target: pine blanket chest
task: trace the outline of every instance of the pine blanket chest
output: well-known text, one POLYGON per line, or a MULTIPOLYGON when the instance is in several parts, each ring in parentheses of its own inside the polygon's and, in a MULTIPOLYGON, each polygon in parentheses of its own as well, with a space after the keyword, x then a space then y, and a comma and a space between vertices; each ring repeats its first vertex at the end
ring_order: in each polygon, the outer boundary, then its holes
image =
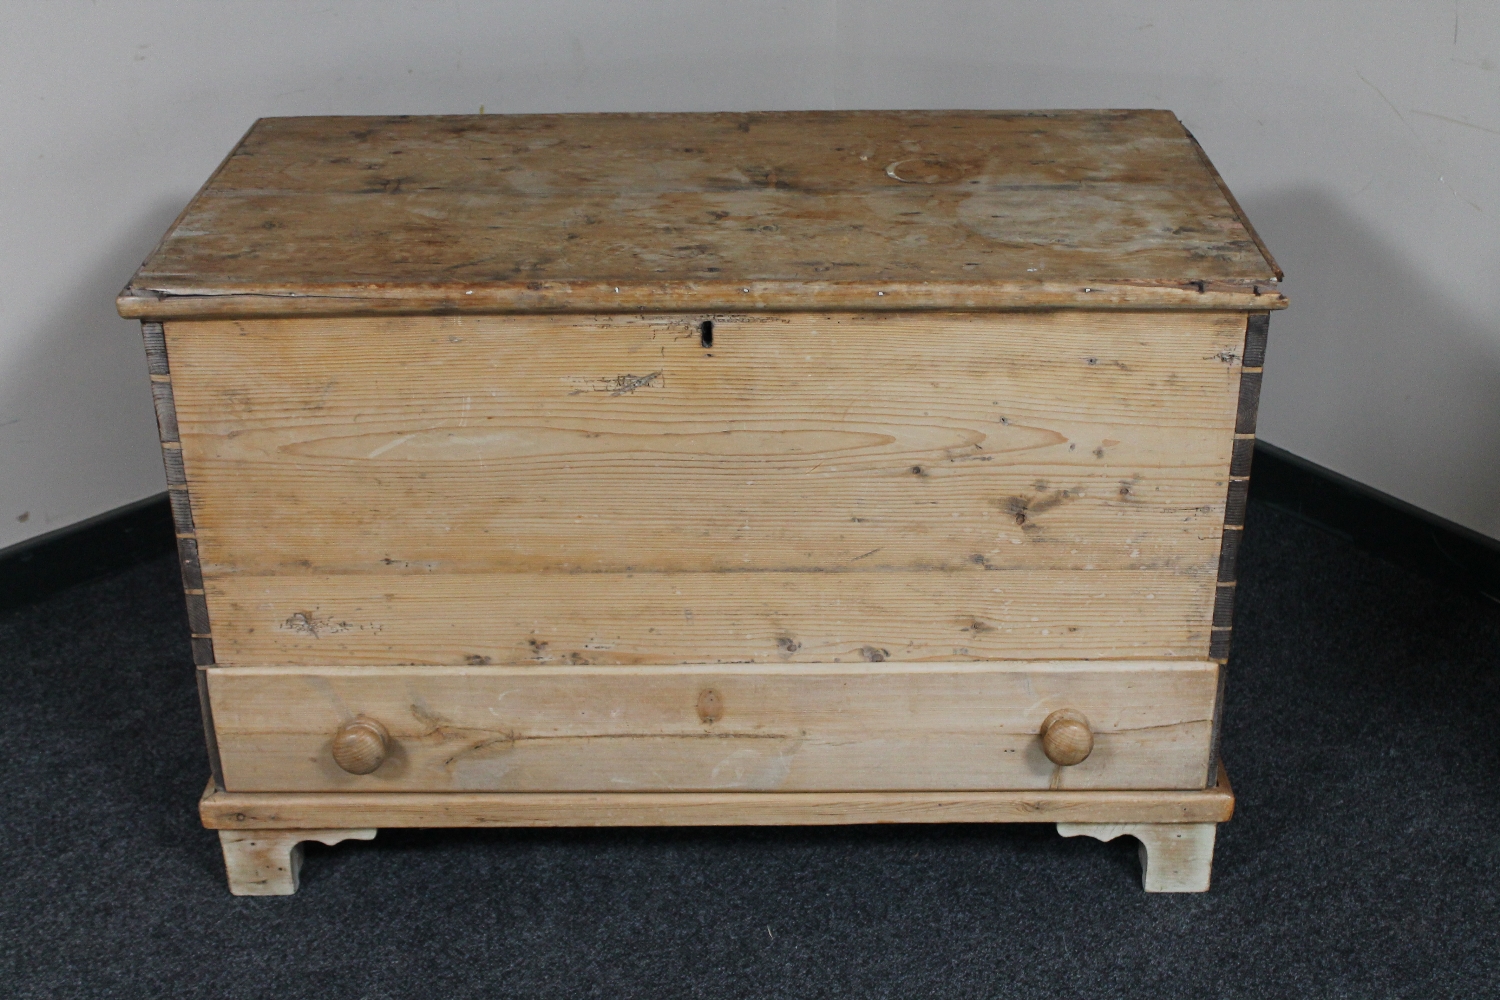
POLYGON ((1066 835, 1139 838, 1148 890, 1207 889, 1216 825, 1233 811, 1216 740, 1268 313, 1284 306, 1276 266, 1194 139, 1170 112, 1134 110, 283 118, 258 121, 179 218, 118 300, 143 326, 177 532, 212 773, 200 815, 220 836, 234 893, 294 892, 303 842, 371 838, 379 827, 1047 821, 1066 835))

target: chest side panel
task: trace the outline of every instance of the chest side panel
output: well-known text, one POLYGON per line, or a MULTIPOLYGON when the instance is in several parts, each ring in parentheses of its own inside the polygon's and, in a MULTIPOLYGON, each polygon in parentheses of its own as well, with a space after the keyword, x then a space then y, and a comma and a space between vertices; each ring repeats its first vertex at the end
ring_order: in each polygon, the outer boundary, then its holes
POLYGON ((1207 657, 1245 333, 1243 313, 1069 313, 577 317, 416 317, 178 322, 167 325, 177 416, 218 663, 223 664, 637 663, 1080 657, 1207 657))

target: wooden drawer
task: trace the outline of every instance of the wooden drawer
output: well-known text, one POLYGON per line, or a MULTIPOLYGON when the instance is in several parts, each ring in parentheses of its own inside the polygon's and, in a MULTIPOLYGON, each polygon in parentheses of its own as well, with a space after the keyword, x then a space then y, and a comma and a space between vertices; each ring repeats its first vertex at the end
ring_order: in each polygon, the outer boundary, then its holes
POLYGON ((227 791, 564 791, 1126 789, 1201 789, 1207 780, 1218 664, 1186 661, 1008 663, 475 667, 469 668, 251 667, 210 669, 207 686, 227 791), (354 776, 338 767, 330 751, 335 732, 359 715, 380 722, 391 736, 389 757, 371 774, 354 776), (1094 734, 1093 751, 1079 764, 1059 768, 1045 757, 1039 733, 1049 714, 1064 708, 1083 713, 1094 734))

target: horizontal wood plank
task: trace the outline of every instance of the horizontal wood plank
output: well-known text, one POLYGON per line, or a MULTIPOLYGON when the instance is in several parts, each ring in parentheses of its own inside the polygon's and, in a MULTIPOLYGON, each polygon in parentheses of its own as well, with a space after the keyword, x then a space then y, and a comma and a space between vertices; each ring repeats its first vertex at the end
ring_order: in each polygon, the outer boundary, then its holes
POLYGON ((185 452, 210 572, 305 567, 317 572, 383 571, 796 569, 841 567, 1164 567, 1208 571, 1221 523, 1243 318, 1217 314, 1203 317, 857 317, 719 318, 713 348, 700 347, 694 322, 619 318, 584 321, 484 319, 171 324, 185 452))
POLYGON ((443 668, 214 668, 207 673, 226 788, 238 791, 409 791, 832 790, 1203 787, 1219 666, 1215 663, 1063 663, 995 664, 697 665, 600 669, 558 666, 443 668), (329 747, 339 727, 360 716, 376 721, 393 740, 389 758, 371 774, 349 774, 336 763, 329 747), (1065 707, 1084 714, 1094 734, 1093 751, 1081 764, 1057 767, 1042 752, 1041 728, 1048 714, 1065 707))
POLYGON ((320 829, 334 824, 390 828, 432 827, 698 826, 1052 822, 1215 823, 1231 820, 1236 800, 1221 767, 1217 785, 1200 791, 1108 791, 1090 790, 954 792, 848 792, 836 793, 740 792, 661 793, 229 793, 208 789, 200 801, 200 818, 209 829, 320 829))
POLYGON ((485 314, 591 314, 605 308, 631 314, 674 313, 684 310, 774 312, 817 310, 877 312, 956 311, 991 312, 1046 309, 1211 311, 1287 309, 1288 301, 1273 282, 1094 279, 1073 281, 999 281, 982 283, 934 280, 879 283, 828 281, 701 281, 673 286, 583 282, 430 283, 419 286, 390 288, 363 282, 347 283, 257 285, 253 292, 235 284, 211 287, 156 281, 149 287, 129 286, 116 301, 121 316, 165 320, 485 314))
POLYGON ((1089 658, 1206 658, 1216 579, 1163 572, 975 572, 540 573, 272 576, 227 575, 206 583, 219 664, 432 664, 768 662, 1089 658))

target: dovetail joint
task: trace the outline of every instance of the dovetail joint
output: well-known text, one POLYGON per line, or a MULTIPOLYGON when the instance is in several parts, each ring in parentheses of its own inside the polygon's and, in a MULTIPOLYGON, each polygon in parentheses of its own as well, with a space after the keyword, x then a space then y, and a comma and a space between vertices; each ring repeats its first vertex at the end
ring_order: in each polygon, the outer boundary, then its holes
POLYGON ((1246 518, 1260 393, 1269 326, 1269 311, 1247 314, 1232 451, 1225 503, 1225 516, 1210 632, 1209 659, 1219 664, 1219 680, 1211 730, 1209 767, 1206 780, 1209 787, 1216 783, 1227 663, 1230 652, 1237 581, 1237 560, 1246 518))
MULTIPOLYGON (((163 323, 143 322, 142 332, 176 538, 189 623, 194 664, 201 666, 213 665, 214 659, 211 632, 194 519, 183 459, 173 386, 163 323)), ((218 781, 217 749, 210 746, 218 781)), ((209 727, 209 738, 212 743, 211 721, 205 713, 205 725, 209 727)))

